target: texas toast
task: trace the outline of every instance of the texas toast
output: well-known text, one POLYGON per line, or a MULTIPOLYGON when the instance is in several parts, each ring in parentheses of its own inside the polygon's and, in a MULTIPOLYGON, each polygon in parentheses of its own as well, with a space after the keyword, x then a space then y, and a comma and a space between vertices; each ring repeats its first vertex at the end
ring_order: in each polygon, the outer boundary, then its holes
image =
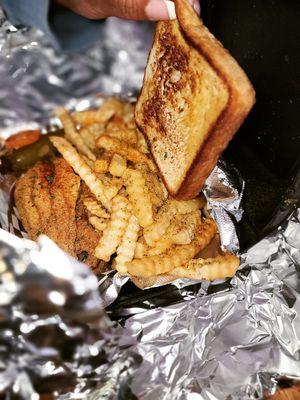
POLYGON ((216 38, 208 30, 190 5, 188 0, 175 0, 178 20, 158 23, 144 78, 143 88, 136 107, 136 122, 145 135, 162 177, 170 194, 179 199, 190 199, 195 197, 203 186, 205 181, 215 166, 219 157, 243 122, 255 102, 255 92, 245 73, 234 59, 216 38))

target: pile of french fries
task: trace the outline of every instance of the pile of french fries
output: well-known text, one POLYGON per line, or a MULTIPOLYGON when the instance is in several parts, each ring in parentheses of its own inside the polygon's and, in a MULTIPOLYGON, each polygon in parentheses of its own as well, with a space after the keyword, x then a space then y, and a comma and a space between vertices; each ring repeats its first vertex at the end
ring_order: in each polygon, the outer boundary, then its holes
POLYGON ((217 232, 215 223, 203 210, 206 203, 202 196, 190 201, 177 201, 169 197, 165 187, 160 179, 155 165, 149 153, 145 139, 136 126, 134 118, 134 105, 111 97, 102 103, 99 109, 77 112, 70 114, 63 108, 56 108, 55 115, 61 120, 65 133, 64 137, 53 136, 49 139, 90 190, 91 195, 85 199, 84 204, 89 214, 89 222, 98 230, 103 232, 95 252, 96 257, 107 262, 112 260, 112 266, 121 274, 144 278, 164 275, 199 280, 211 280, 233 276, 239 265, 239 258, 232 254, 225 253, 215 258, 204 259, 196 258, 199 252, 211 243, 217 232))

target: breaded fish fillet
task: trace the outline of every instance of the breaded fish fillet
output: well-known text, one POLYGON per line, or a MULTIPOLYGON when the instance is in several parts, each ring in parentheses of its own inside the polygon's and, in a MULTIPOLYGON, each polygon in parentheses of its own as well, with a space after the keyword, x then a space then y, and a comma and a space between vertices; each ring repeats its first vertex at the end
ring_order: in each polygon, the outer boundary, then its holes
POLYGON ((71 167, 63 159, 59 158, 52 163, 46 164, 38 164, 29 170, 20 178, 16 184, 14 196, 16 205, 23 225, 31 239, 36 239, 37 236, 42 233, 47 235, 65 251, 74 256, 75 256, 74 245, 76 237, 76 231, 75 210, 79 191, 80 179, 73 171, 71 167))

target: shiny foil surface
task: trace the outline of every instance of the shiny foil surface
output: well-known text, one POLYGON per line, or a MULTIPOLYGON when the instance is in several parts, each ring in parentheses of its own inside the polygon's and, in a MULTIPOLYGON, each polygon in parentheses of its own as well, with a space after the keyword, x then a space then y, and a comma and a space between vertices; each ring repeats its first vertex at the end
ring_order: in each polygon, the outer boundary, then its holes
MULTIPOLYGON (((0 377, 0 393, 6 393, 9 400, 16 393, 23 399, 38 399, 37 392, 51 394, 60 399, 99 399, 226 400, 259 399, 276 389, 276 379, 281 375, 300 379, 299 271, 300 257, 300 212, 291 217, 279 230, 243 254, 241 267, 234 279, 210 283, 178 280, 170 284, 134 293, 127 291, 128 279, 112 272, 96 278, 82 265, 64 254, 47 237, 40 237, 38 245, 26 239, 15 208, 10 203, 13 180, 10 176, 0 176, 0 267, 1 272, 0 301, 1 324, 0 377), (105 305, 112 320, 119 320, 119 327, 111 326, 102 310, 105 305)), ((38 126, 47 129, 52 126, 51 113, 54 106, 61 104, 73 110, 82 110, 94 105, 97 94, 134 96, 141 86, 144 67, 152 38, 152 24, 108 19, 103 25, 103 38, 84 54, 67 54, 54 51, 41 32, 13 27, 0 13, 0 121, 1 137, 5 138, 21 129, 38 126)), ((208 210, 218 224, 223 247, 235 252, 240 249, 234 223, 242 218, 241 202, 245 186, 238 173, 221 160, 207 181, 204 192, 208 202, 208 210)))
POLYGON ((237 274, 231 281, 231 288, 209 295, 201 293, 188 301, 139 313, 127 319, 125 325, 141 341, 135 348, 148 362, 143 363, 139 374, 134 375, 133 389, 143 399, 213 400, 226 399, 237 400, 262 399, 265 394, 274 393, 276 386, 276 377, 283 376, 300 379, 300 287, 299 283, 300 271, 300 210, 281 229, 263 240, 242 255, 242 264, 237 274), (149 377, 145 383, 145 376, 149 377))
POLYGON ((52 395, 56 398, 67 399, 81 399, 98 390, 104 395, 99 398, 116 399, 124 391, 130 394, 128 383, 132 380, 133 371, 140 365, 141 357, 130 351, 120 349, 119 341, 109 320, 104 314, 102 302, 99 295, 97 279, 88 268, 66 255, 47 237, 41 236, 38 244, 28 240, 17 238, 4 230, 0 230, 0 355, 0 392, 7 399, 39 400, 39 394, 46 396, 52 395))

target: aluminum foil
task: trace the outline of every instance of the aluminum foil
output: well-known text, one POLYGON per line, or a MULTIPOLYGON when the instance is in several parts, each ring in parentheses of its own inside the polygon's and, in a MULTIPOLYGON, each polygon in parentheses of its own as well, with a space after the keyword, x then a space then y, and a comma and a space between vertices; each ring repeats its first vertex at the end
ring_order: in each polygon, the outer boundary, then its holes
POLYGON ((59 396, 63 399, 82 399, 95 392, 103 393, 101 398, 111 399, 122 398, 121 392, 131 393, 128 385, 135 369, 139 366, 141 359, 139 355, 127 350, 121 351, 117 336, 113 334, 112 325, 104 313, 102 302, 99 296, 97 279, 86 266, 72 259, 64 253, 47 237, 41 236, 38 244, 28 240, 18 238, 0 229, 0 313, 1 317, 0 344, 0 393, 9 398, 39 400, 39 394, 59 396))
POLYGON ((17 29, 8 22, 0 8, 0 103, 0 128, 10 127, 14 130, 21 128, 23 124, 42 123, 47 123, 54 107, 61 104, 72 108, 74 101, 80 110, 88 107, 90 96, 94 97, 96 93, 131 95, 139 91, 142 83, 143 75, 148 52, 151 45, 153 25, 146 22, 121 21, 115 18, 110 18, 103 24, 101 39, 97 41, 85 52, 78 54, 63 53, 54 50, 40 32, 33 29, 17 29))
MULTIPOLYGON (((145 360, 134 379, 132 389, 141 399, 150 400, 162 399, 167 400, 212 400, 229 399, 233 400, 260 399, 265 395, 274 393, 276 389, 276 378, 283 375, 300 380, 300 288, 299 284, 300 272, 300 209, 278 232, 261 241, 242 255, 242 264, 237 274, 231 281, 231 289, 220 291, 212 295, 206 295, 202 291, 188 301, 139 313, 127 319, 125 325, 139 341, 135 349, 145 360)), ((124 309, 124 316, 131 312, 124 309)))
MULTIPOLYGON (((38 248, 30 242, 1 231, 3 251, 10 255, 0 268, 11 268, 6 287, 0 286, 0 299, 5 298, 3 314, 10 330, 18 333, 15 343, 7 339, 0 353, 2 381, 10 391, 17 390, 25 398, 36 398, 33 376, 38 378, 49 377, 49 371, 55 371, 55 386, 61 399, 76 399, 129 398, 174 400, 193 399, 259 399, 266 393, 273 393, 276 387, 276 378, 281 374, 299 379, 299 295, 300 231, 299 212, 284 227, 242 255, 242 265, 235 279, 210 284, 179 280, 168 286, 141 291, 135 289, 114 273, 99 277, 98 290, 102 296, 102 304, 108 305, 117 298, 122 287, 121 297, 107 308, 111 318, 120 321, 122 328, 101 340, 108 328, 106 318, 97 321, 94 311, 99 309, 99 298, 95 291, 95 278, 77 263, 61 253, 44 237, 38 248), (23 318, 35 331, 44 328, 50 341, 50 355, 59 354, 58 364, 42 364, 49 355, 45 349, 29 342, 18 352, 24 342, 24 335, 21 329, 23 318), (29 277, 41 288, 40 306, 50 307, 52 314, 46 318, 42 310, 26 309, 34 292, 19 291, 29 283, 27 272, 31 254, 40 254, 33 262, 39 273, 29 277), (70 272, 70 263, 76 267, 72 274, 61 283, 51 269, 58 265, 50 262, 57 251, 70 272), (56 304, 76 293, 77 271, 84 291, 79 297, 85 299, 67 310, 65 304, 56 304), (73 318, 86 312, 87 306, 93 320, 69 326, 70 310, 73 318), (79 334, 79 346, 72 350, 67 361, 61 351, 69 348, 74 328, 76 341, 79 334), (63 339, 59 348, 51 335, 52 325, 61 331, 63 339), (96 331, 91 345, 88 334, 82 340, 82 329, 96 331), (108 362, 100 365, 98 356, 104 347, 108 362), (72 372, 76 389, 64 386, 72 372), (48 302, 50 293, 63 289, 64 296, 53 295, 48 302), (136 354, 142 357, 141 369, 133 373, 141 360, 136 354), (130 353, 120 353, 119 348, 129 348, 130 353), (58 379, 59 373, 63 375, 62 384, 58 379), (20 262, 9 264, 11 258, 20 262), (10 385, 17 378, 17 386, 10 385), (105 326, 99 330, 101 320, 105 326)), ((55 105, 62 104, 72 109, 84 110, 92 104, 97 93, 132 95, 140 88, 146 58, 151 41, 152 27, 148 24, 109 19, 103 25, 103 38, 84 54, 62 54, 54 51, 39 31, 14 28, 2 15, 0 19, 0 120, 1 136, 6 137, 26 126, 45 126, 55 105)), ((238 252, 238 243, 233 221, 242 218, 241 202, 244 186, 237 173, 221 162, 208 180, 205 189, 210 211, 218 223, 223 246, 238 252)), ((1 177, 0 214, 2 226, 13 233, 23 234, 16 211, 8 212, 10 181, 1 177)))

